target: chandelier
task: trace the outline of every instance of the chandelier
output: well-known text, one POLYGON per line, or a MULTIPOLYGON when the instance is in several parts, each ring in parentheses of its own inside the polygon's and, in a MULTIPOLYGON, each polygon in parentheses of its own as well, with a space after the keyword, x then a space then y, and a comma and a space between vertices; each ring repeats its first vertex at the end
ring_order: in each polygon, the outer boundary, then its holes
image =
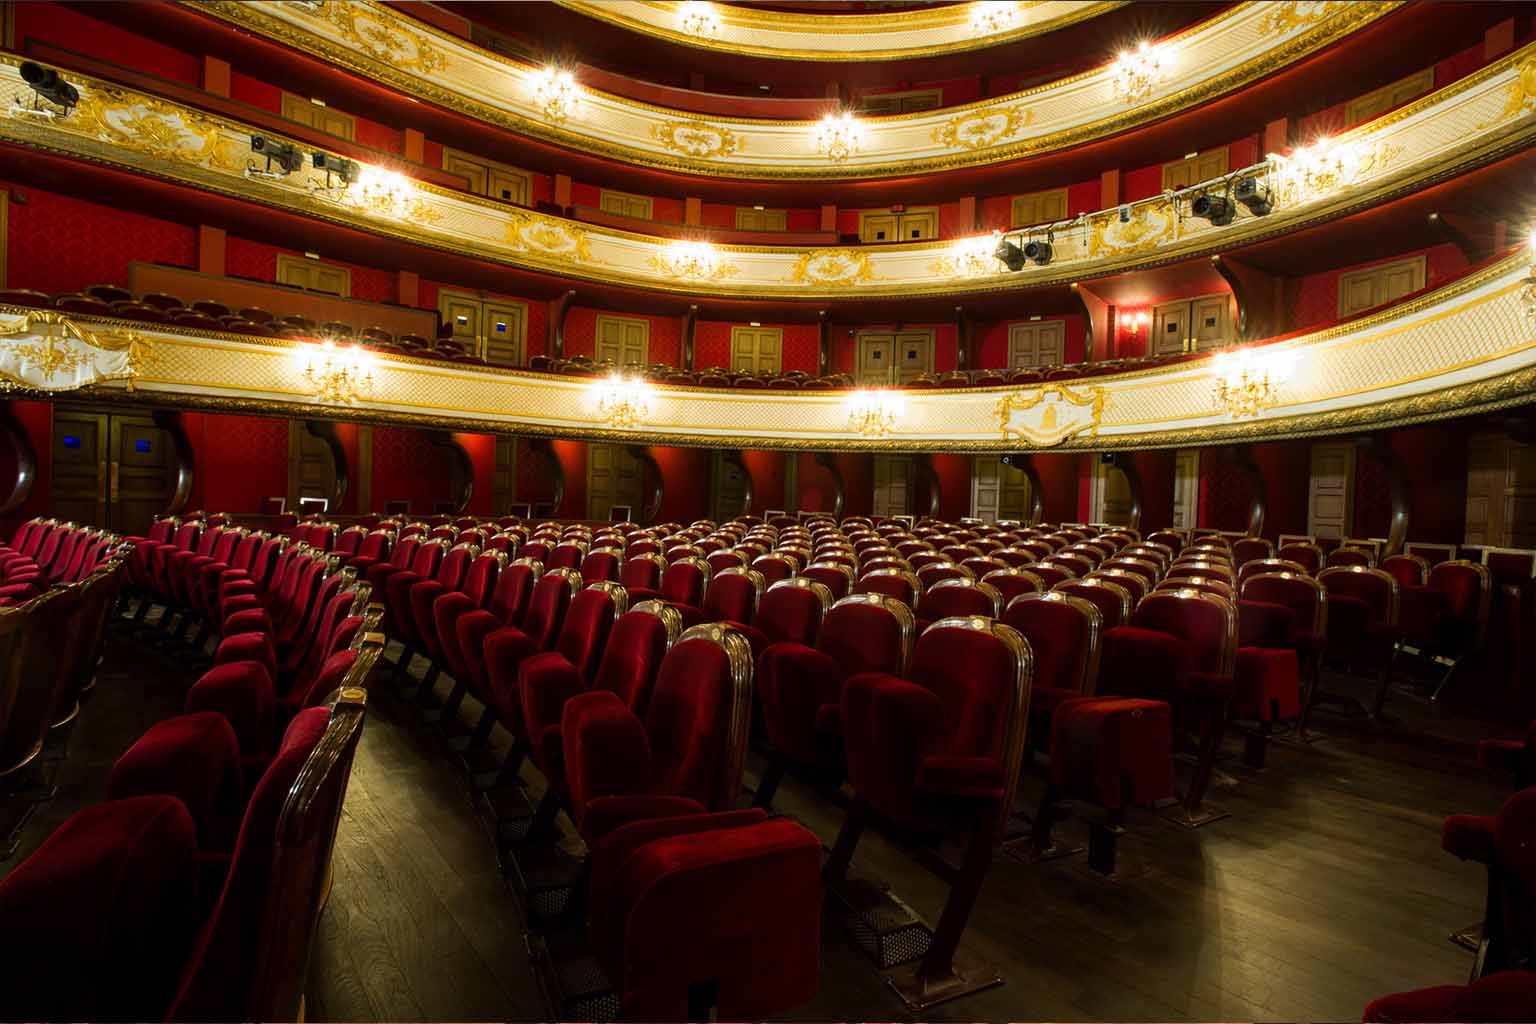
POLYGON ((315 391, 317 400, 339 404, 351 404, 370 395, 374 384, 370 356, 355 345, 340 349, 329 339, 316 346, 305 346, 301 353, 302 374, 315 391))
POLYGON ((881 437, 889 434, 895 426, 902 411, 900 394, 891 391, 877 389, 855 392, 850 401, 849 425, 851 429, 867 437, 881 437))
POLYGON ((971 5, 970 19, 972 30, 980 34, 996 34, 1013 28, 1018 18, 1018 6, 1015 0, 978 0, 971 5))
POLYGON ((649 387, 638 374, 628 374, 615 372, 594 386, 595 400, 599 416, 613 428, 622 429, 638 426, 649 414, 649 387))
POLYGON ((961 239, 952 244, 947 260, 941 261, 943 269, 956 276, 967 277, 985 276, 998 272, 1000 268, 995 252, 1002 237, 1000 231, 989 235, 961 239))
POLYGON ((1364 168, 1359 149, 1349 142, 1322 137, 1311 145, 1297 148, 1287 157, 1277 158, 1280 174, 1282 194, 1290 201, 1299 202, 1314 199, 1353 184, 1364 168))
POLYGON ((1120 52, 1112 70, 1112 82, 1115 94, 1128 103, 1136 102, 1148 96, 1162 76, 1162 54, 1159 48, 1143 40, 1134 50, 1120 52))
POLYGON ((1218 409, 1227 413, 1234 419, 1257 416, 1262 410, 1272 407, 1289 371, 1290 353, 1261 354, 1245 350, 1218 353, 1215 358, 1216 381, 1215 396, 1218 409))
POLYGON ((703 0, 686 0, 678 8, 678 21, 682 31, 690 35, 702 38, 716 36, 721 28, 719 17, 712 4, 703 0))
POLYGON ((563 122, 573 113, 581 98, 581 91, 571 72, 558 69, 552 66, 548 66, 531 74, 529 80, 534 102, 539 106, 547 120, 557 124, 563 122))
POLYGON ((671 245, 657 256, 657 265, 663 274, 670 277, 703 280, 713 279, 719 271, 719 260, 712 246, 705 242, 679 242, 671 245))
POLYGON ((834 163, 841 163, 858 150, 862 128, 857 119, 849 112, 838 114, 829 114, 824 117, 817 129, 816 139, 819 150, 834 163))

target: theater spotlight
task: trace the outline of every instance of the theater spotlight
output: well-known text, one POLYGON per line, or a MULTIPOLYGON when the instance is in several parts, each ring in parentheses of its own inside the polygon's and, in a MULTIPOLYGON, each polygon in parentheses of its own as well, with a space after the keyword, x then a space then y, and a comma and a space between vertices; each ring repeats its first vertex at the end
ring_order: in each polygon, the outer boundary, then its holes
POLYGON ((275 177, 284 176, 300 169, 303 165, 303 155, 293 144, 281 142, 259 135, 253 135, 249 141, 253 152, 266 158, 266 174, 275 177))
POLYGON ((1006 239, 1000 241, 994 252, 995 257, 1006 265, 1010 271, 1019 271, 1024 267, 1026 260, 1025 250, 1013 242, 1006 239))
POLYGON ((1046 241, 1032 240, 1024 247, 1024 256, 1038 265, 1043 266, 1049 264, 1053 257, 1053 236, 1048 234, 1046 241))
POLYGON ((314 168, 325 171, 327 178, 327 186, 331 187, 333 177, 339 178, 343 185, 350 185, 357 181, 361 172, 361 167, 357 162, 347 158, 335 156, 317 150, 311 155, 314 168))
POLYGON ((79 102, 79 93, 76 87, 63 79, 56 70, 44 67, 34 62, 28 61, 20 65, 19 72, 23 80, 31 87, 38 97, 68 110, 79 102))
POLYGON ((1235 204, 1229 196, 1206 193, 1194 199, 1190 209, 1193 215, 1208 220, 1213 226, 1225 226, 1233 220, 1235 213, 1235 204))
POLYGON ((1254 216, 1265 216, 1273 210, 1273 201, 1270 189, 1267 183, 1258 177, 1248 177, 1237 181, 1234 190, 1234 198, 1245 206, 1254 216))

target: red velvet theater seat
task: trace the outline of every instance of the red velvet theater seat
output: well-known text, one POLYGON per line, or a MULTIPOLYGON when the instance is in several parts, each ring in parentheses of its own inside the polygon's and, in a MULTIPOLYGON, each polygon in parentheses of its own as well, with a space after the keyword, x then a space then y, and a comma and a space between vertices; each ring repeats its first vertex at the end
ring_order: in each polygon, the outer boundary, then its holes
POLYGON ((652 551, 632 552, 622 565, 619 580, 630 593, 632 600, 645 600, 659 598, 661 579, 666 567, 666 560, 659 554, 652 551))
POLYGON ((674 607, 653 599, 639 604, 615 620, 599 661, 580 667, 556 652, 536 655, 524 664, 519 684, 523 705, 523 724, 529 739, 530 756, 545 778, 554 801, 567 801, 562 724, 563 709, 569 700, 589 690, 611 692, 638 718, 645 717, 654 683, 665 654, 682 633, 681 616, 674 607))
POLYGON ((1467 985, 1444 985, 1403 992, 1381 997, 1368 1004, 1362 1015, 1363 1024, 1482 1024, 1528 1022, 1536 1019, 1536 973, 1524 970, 1511 970, 1490 975, 1467 985))
POLYGON ((562 716, 566 776, 573 819, 589 846, 626 822, 730 809, 739 795, 751 710, 752 669, 749 643, 740 633, 720 624, 705 624, 686 631, 664 658, 643 720, 612 692, 588 692, 566 702, 562 716))
POLYGON ((1350 665, 1365 664, 1373 667, 1378 675, 1378 691, 1371 710, 1373 716, 1380 716, 1389 687, 1392 663, 1400 633, 1400 587, 1396 579, 1384 571, 1359 565, 1331 565, 1317 574, 1317 578, 1327 591, 1329 638, 1325 656, 1329 661, 1350 665))
POLYGON ((1405 651, 1434 659, 1447 667, 1435 692, 1437 697, 1462 660, 1482 648, 1485 640, 1493 590, 1493 578, 1487 566, 1463 560, 1439 562, 1429 570, 1423 587, 1403 587, 1400 592, 1400 623, 1405 651))
POLYGON ((917 576, 909 570, 894 567, 876 569, 866 573, 857 580, 853 592, 861 594, 882 594, 902 602, 910 608, 915 608, 923 588, 917 576))
POLYGON ((618 992, 621 1020, 670 1021, 697 1019, 760 1020, 795 1009, 814 997, 819 985, 821 904, 820 843, 812 832, 789 820, 766 821, 760 810, 654 819, 627 825, 609 834, 593 851, 588 926, 592 949, 618 992))
POLYGON ((445 651, 437 628, 436 603, 449 592, 463 594, 476 607, 481 607, 488 601, 506 559, 504 553, 492 551, 481 552, 471 546, 451 550, 433 579, 420 581, 410 588, 408 596, 414 635, 420 650, 431 662, 434 672, 447 664, 445 651))
POLYGON ((391 575, 386 581, 381 601, 387 608, 386 631, 401 640, 405 648, 398 663, 401 670, 405 669, 421 644, 417 623, 410 600, 411 591, 417 584, 434 580, 443 584, 445 589, 456 589, 471 561, 479 552, 472 545, 452 546, 445 540, 424 543, 418 550, 411 568, 391 575))
POLYGON ((1254 731, 1248 733, 1245 760, 1250 767, 1263 767, 1268 738, 1274 723, 1297 719, 1301 712, 1301 653, 1297 635, 1295 611, 1283 604, 1249 600, 1237 602, 1239 643, 1234 670, 1234 687, 1230 718, 1255 724, 1254 731))
POLYGON ((762 638, 763 649, 772 644, 790 642, 814 647, 823 621, 833 602, 830 591, 822 585, 799 576, 770 584, 759 603, 753 625, 762 638))
POLYGON ((771 644, 758 658, 757 683, 764 725, 771 747, 769 766, 756 795, 757 806, 770 807, 775 789, 790 764, 807 769, 828 780, 842 777, 841 696, 845 680, 863 671, 903 675, 915 633, 915 619, 907 604, 881 594, 855 594, 834 603, 822 623, 815 648, 793 642, 771 644))
POLYGON ((433 619, 446 664, 456 681, 465 682, 477 695, 486 693, 483 654, 483 638, 503 626, 521 626, 535 585, 544 572, 541 562, 518 558, 502 569, 484 607, 476 607, 466 594, 446 593, 433 604, 433 619))
POLYGON ((1023 757, 1033 675, 1029 644, 1012 628, 979 616, 938 621, 919 638, 905 679, 879 672, 859 673, 846 682, 841 698, 849 780, 856 794, 825 870, 832 884, 841 884, 863 828, 871 820, 889 823, 902 830, 931 835, 964 833, 967 837, 963 866, 952 881, 949 898, 928 950, 913 975, 892 980, 909 1006, 922 1007, 997 983, 998 975, 983 964, 955 959, 959 941, 990 864, 994 845, 1012 808, 1023 757))
POLYGON ((1052 591, 1086 600, 1099 611, 1102 630, 1111 629, 1126 623, 1136 602, 1133 592, 1116 579, 1096 575, 1080 580, 1068 580, 1058 584, 1052 591))
POLYGON ((1001 614, 1003 603, 1001 595, 995 587, 969 578, 942 579, 929 586, 919 600, 917 610, 917 629, 920 634, 933 622, 950 617, 972 615, 995 618, 1001 614))
POLYGON ((981 581, 997 590, 1004 608, 1014 599, 1024 594, 1042 592, 1047 589, 1045 581, 1031 570, 1014 567, 1007 567, 989 572, 982 577, 981 581))
POLYGON ((764 590, 763 576, 740 565, 724 569, 710 578, 706 587, 702 608, 692 608, 685 605, 678 606, 687 627, 704 622, 717 622, 724 621, 747 626, 751 625, 764 590))
POLYGON ((1494 816, 1455 814, 1444 819, 1441 847, 1458 858, 1484 864, 1488 874, 1487 898, 1480 945, 1471 980, 1490 973, 1528 964, 1536 946, 1536 845, 1536 788, 1526 788, 1507 798, 1494 816))

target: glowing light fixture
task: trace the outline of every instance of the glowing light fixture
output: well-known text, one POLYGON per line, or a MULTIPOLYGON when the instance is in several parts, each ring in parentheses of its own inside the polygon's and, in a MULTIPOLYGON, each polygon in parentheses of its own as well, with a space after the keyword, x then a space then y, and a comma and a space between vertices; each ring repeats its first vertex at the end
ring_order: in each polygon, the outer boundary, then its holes
POLYGON ((1293 360, 1291 352, 1262 353, 1250 350, 1217 353, 1215 360, 1217 380, 1215 395, 1217 407, 1235 419, 1254 416, 1275 404, 1277 394, 1288 378, 1293 360))
POLYGON ((970 277, 989 275, 998 272, 998 246, 1003 243, 1000 233, 957 240, 951 247, 949 264, 956 275, 970 277))
POLYGON ((1297 202, 1318 198, 1353 184, 1364 168, 1358 148, 1350 142, 1332 139, 1325 136, 1310 145, 1297 148, 1287 157, 1272 157, 1279 169, 1282 193, 1287 200, 1297 202))
POLYGON ((594 385, 594 399, 599 417, 613 428, 626 429, 640 425, 649 414, 650 387, 637 373, 615 372, 594 385))
POLYGON ((987 35, 1000 33, 1012 29, 1018 21, 1018 4, 1013 0, 979 0, 971 4, 970 20, 973 31, 979 34, 987 35))
POLYGON ((818 149, 834 163, 841 163, 858 150, 862 134, 862 125, 849 111, 838 114, 827 114, 818 126, 816 136, 818 149))
POLYGON ((850 400, 849 424, 851 429, 867 437, 880 437, 889 434, 898 422, 903 406, 900 393, 887 390, 875 389, 855 392, 850 400))
POLYGON ((706 242, 677 242, 668 246, 656 259, 661 272, 670 277, 700 280, 713 279, 719 272, 720 266, 718 258, 712 246, 706 242))
POLYGON ((571 72, 562 70, 551 65, 529 75, 529 82, 534 102, 540 107, 546 119, 556 124, 564 122, 572 115, 580 103, 581 91, 571 72))
POLYGON ((338 347, 329 339, 320 344, 303 346, 298 353, 302 374, 315 391, 317 400, 338 404, 351 404, 372 394, 373 382, 372 357, 357 346, 338 347))
POLYGON ((1134 49, 1120 52, 1112 69, 1112 84, 1116 95, 1128 103, 1134 103, 1149 95, 1162 77, 1164 57, 1160 48, 1147 41, 1142 41, 1134 49))
POLYGON ((713 5, 705 0, 685 0, 678 8, 678 22, 681 30, 688 34, 702 38, 713 37, 719 33, 721 25, 718 14, 713 5))
POLYGON ((1530 262, 1530 270, 1520 294, 1520 298, 1525 316, 1529 319, 1536 320, 1536 230, 1532 230, 1527 242, 1528 255, 1530 262))

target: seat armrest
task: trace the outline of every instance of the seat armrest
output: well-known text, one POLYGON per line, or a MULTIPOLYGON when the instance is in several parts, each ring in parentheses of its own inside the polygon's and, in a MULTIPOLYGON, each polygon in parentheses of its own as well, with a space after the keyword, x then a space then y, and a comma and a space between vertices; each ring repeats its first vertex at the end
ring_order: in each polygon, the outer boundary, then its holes
POLYGON ((950 753, 951 736, 942 703, 935 692, 885 673, 860 673, 849 678, 842 690, 842 716, 848 775, 859 795, 877 808, 906 807, 924 759, 950 753))
POLYGON ((984 800, 1000 800, 1004 794, 1005 782, 1001 763, 992 758, 951 755, 937 755, 923 758, 918 767, 917 789, 928 795, 984 800))
POLYGON ((540 736, 545 730, 559 727, 565 704, 571 699, 587 691, 585 682, 579 671, 560 653, 552 651, 538 654, 524 660, 519 670, 519 687, 522 704, 524 727, 530 737, 540 736))

